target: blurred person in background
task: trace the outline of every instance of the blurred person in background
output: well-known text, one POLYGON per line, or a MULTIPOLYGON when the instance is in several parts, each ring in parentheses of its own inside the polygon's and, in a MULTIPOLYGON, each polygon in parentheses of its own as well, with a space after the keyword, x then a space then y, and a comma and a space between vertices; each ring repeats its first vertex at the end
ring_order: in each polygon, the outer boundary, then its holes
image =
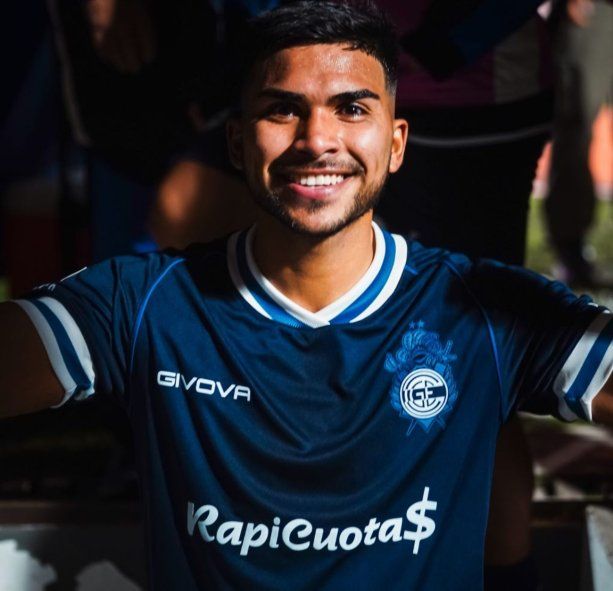
POLYGON ((379 0, 393 16, 402 35, 397 108, 411 123, 406 162, 399 174, 392 178, 377 212, 393 230, 413 235, 425 244, 440 246, 476 257, 487 257, 514 264, 523 264, 529 200, 537 162, 550 132, 553 99, 550 42, 546 23, 537 12, 538 1, 481 1, 462 3, 440 0, 411 3, 411 7, 393 0, 379 0))
POLYGON ((88 0, 79 3, 63 0, 50 0, 49 4, 62 71, 64 97, 68 119, 76 144, 86 152, 94 261, 117 254, 155 248, 145 223, 158 186, 178 155, 190 149, 202 129, 214 129, 227 109, 232 60, 227 58, 228 47, 229 23, 245 22, 248 7, 238 2, 209 2, 205 0, 180 0, 171 4, 160 0, 88 0), (112 223, 115 230, 110 236, 107 230, 112 223))
POLYGON ((555 30, 555 72, 556 94, 551 165, 548 194, 545 204, 545 215, 551 244, 558 259, 553 275, 566 283, 586 287, 596 287, 601 281, 595 271, 593 260, 586 243, 586 236, 593 222, 596 200, 594 185, 589 166, 589 156, 593 124, 601 107, 613 97, 613 3, 609 0, 570 0, 557 3, 552 16, 555 30))
POLYGON ((77 142, 89 148, 118 171, 145 184, 158 181, 174 153, 188 145, 195 133, 192 117, 193 106, 205 92, 214 87, 217 41, 215 13, 209 3, 196 0, 180 0, 170 5, 158 0, 88 0, 78 3, 62 0, 52 0, 49 4, 56 35, 58 50, 63 69, 64 94, 69 118, 77 142))
POLYGON ((195 242, 206 242, 247 226, 254 221, 256 211, 241 175, 230 163, 226 147, 225 128, 226 119, 234 106, 232 97, 235 84, 237 50, 247 19, 282 3, 277 0, 243 0, 235 2, 217 2, 218 33, 220 48, 215 57, 220 74, 216 96, 223 96, 214 115, 208 117, 204 114, 210 106, 198 112, 197 123, 198 135, 188 148, 177 155, 161 181, 149 217, 149 229, 158 246, 181 248, 195 242))
POLYGON ((229 112, 235 78, 236 44, 249 17, 275 6, 278 0, 181 0, 171 4, 156 0, 88 0, 81 4, 51 0, 64 72, 65 94, 70 121, 78 143, 89 148, 95 156, 93 174, 99 178, 91 183, 94 231, 94 259, 98 259, 132 250, 146 250, 156 247, 179 246, 220 236, 249 223, 253 216, 253 208, 225 153, 225 121, 229 112), (120 225, 116 237, 109 237, 104 231, 111 219, 120 225))

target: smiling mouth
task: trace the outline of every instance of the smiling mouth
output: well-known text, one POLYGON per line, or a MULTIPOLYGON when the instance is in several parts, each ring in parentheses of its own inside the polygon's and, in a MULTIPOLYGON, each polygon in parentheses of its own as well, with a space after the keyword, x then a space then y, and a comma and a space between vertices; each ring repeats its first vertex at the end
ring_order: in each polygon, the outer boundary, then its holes
POLYGON ((318 174, 316 175, 304 175, 296 176, 290 179, 291 181, 300 185, 309 187, 332 186, 343 182, 348 175, 336 174, 318 174))
POLYGON ((315 170, 301 170, 293 171, 289 170, 277 173, 278 177, 286 183, 290 185, 299 186, 308 189, 332 188, 355 176, 355 172, 346 170, 340 171, 338 169, 325 171, 315 170))

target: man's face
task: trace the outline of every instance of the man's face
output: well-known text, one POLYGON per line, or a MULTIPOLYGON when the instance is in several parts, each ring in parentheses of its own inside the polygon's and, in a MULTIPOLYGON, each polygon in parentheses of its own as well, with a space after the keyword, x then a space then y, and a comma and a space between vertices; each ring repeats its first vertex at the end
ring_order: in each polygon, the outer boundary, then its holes
POLYGON ((338 43, 294 47, 280 51, 256 67, 243 99, 243 113, 240 120, 231 122, 228 132, 232 161, 244 171, 247 183, 256 201, 264 210, 296 231, 306 234, 324 236, 333 234, 370 211, 376 202, 388 173, 397 171, 402 161, 407 132, 407 122, 394 119, 394 98, 387 89, 383 68, 376 58, 338 43))

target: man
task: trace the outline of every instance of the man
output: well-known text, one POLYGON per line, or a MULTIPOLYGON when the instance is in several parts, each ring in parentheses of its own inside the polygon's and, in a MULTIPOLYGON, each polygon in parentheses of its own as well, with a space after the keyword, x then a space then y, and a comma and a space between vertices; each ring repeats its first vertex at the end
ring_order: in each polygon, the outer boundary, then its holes
POLYGON ((607 380, 613 365, 613 324, 610 313, 529 272, 425 248, 372 226, 372 210, 386 177, 401 165, 408 123, 394 117, 395 52, 392 32, 383 16, 369 5, 357 10, 345 4, 300 2, 256 19, 251 34, 240 116, 228 128, 232 159, 242 170, 261 213, 256 227, 224 241, 177 252, 114 259, 34 292, 29 298, 0 307, 0 329, 9 341, 0 361, 4 414, 31 411, 100 392, 114 395, 133 421, 144 498, 151 586, 156 589, 433 589, 480 589, 490 475, 498 429, 514 407, 613 422, 613 384, 607 380))
MULTIPOLYGON (((384 196, 375 212, 390 232, 409 234, 427 246, 441 247, 477 258, 494 258, 508 264, 523 264, 528 207, 536 166, 548 134, 551 96, 545 24, 535 11, 542 0, 482 0, 458 5, 457 0, 377 0, 390 14, 405 46, 399 57, 395 116, 409 120, 411 129, 402 166, 386 183, 384 196)), ((220 130, 203 133, 195 149, 183 155, 161 183, 149 224, 158 245, 183 248, 194 242, 207 242, 253 224, 258 210, 221 145, 220 130)), ((501 591, 500 579, 508 589, 537 590, 539 582, 529 547, 533 484, 532 466, 529 449, 518 418, 510 418, 501 430, 497 450, 485 552, 485 590, 501 591)))

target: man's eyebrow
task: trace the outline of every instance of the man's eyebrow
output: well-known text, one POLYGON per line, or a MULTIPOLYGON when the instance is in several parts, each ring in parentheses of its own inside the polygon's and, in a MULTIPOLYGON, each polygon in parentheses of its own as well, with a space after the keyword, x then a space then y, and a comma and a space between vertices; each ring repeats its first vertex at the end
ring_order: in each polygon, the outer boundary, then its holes
POLYGON ((380 96, 372 91, 368 89, 359 89, 359 90, 343 92, 333 96, 332 101, 340 103, 356 101, 369 98, 371 99, 380 100, 380 96))
MULTIPOLYGON (((368 89, 360 89, 356 90, 343 92, 332 96, 329 102, 340 103, 351 102, 371 98, 369 99, 380 100, 380 96, 374 92, 368 89)), ((304 95, 297 93, 272 87, 265 87, 258 93, 258 97, 298 102, 304 101, 304 95)))

